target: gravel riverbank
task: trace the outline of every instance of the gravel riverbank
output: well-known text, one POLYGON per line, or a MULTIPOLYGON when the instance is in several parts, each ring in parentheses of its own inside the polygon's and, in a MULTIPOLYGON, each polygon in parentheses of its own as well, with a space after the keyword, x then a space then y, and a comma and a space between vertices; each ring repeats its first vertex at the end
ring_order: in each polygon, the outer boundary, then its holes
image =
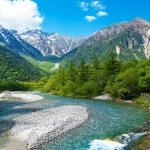
POLYGON ((112 100, 114 99, 108 96, 110 95, 106 94, 105 95, 101 95, 94 98, 94 99, 107 100, 112 100))
POLYGON ((35 149, 37 148, 44 143, 50 142, 60 135, 80 125, 85 122, 88 118, 87 108, 82 106, 71 105, 67 106, 66 106, 44 110, 25 115, 23 115, 12 120, 15 122, 15 126, 10 131, 12 136, 16 139, 22 139, 22 141, 27 141, 27 143, 26 147, 29 149, 35 149))
POLYGON ((33 94, 29 94, 23 93, 19 94, 14 92, 12 93, 0 93, 0 100, 5 100, 16 99, 20 99, 24 101, 25 102, 32 102, 41 100, 45 99, 41 96, 33 94))

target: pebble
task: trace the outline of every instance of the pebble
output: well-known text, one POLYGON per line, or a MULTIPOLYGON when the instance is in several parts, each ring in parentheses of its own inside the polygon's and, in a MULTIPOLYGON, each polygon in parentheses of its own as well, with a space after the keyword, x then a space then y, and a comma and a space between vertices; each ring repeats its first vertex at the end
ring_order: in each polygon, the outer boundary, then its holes
POLYGON ((84 123, 88 118, 87 108, 83 106, 71 105, 67 106, 65 106, 43 110, 24 115, 21 116, 14 119, 12 120, 15 122, 15 126, 10 131, 12 136, 16 136, 17 135, 21 132, 26 130, 31 129, 31 131, 28 135, 27 144, 27 148, 30 149, 35 149, 39 147, 41 145, 48 142, 52 141, 57 137, 76 127, 84 123))

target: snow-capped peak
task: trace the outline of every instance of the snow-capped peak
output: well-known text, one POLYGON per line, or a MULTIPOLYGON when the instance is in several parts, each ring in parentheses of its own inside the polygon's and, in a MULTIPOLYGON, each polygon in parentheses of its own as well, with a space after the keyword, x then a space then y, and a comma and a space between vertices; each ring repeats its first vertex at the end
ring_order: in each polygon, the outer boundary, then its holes
POLYGON ((75 48, 81 44, 85 41, 85 38, 73 38, 68 36, 60 35, 61 34, 51 32, 51 33, 40 31, 42 30, 33 29, 35 30, 30 30, 20 35, 22 39, 23 39, 29 43, 36 48, 40 50, 42 54, 61 56, 67 53, 71 50, 75 48))

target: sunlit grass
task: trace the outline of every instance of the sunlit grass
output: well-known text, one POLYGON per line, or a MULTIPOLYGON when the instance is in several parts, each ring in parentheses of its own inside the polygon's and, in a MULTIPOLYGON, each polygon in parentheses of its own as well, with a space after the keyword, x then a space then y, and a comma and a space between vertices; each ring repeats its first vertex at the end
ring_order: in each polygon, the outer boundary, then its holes
POLYGON ((33 65, 49 73, 52 73, 51 69, 56 65, 52 62, 48 61, 46 61, 40 62, 30 57, 26 57, 24 58, 28 61, 33 65))

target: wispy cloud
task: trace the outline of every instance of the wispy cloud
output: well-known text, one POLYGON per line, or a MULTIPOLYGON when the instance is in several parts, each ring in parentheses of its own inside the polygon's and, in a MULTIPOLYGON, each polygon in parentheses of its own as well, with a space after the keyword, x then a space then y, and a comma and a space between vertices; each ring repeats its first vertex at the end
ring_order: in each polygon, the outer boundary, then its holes
POLYGON ((97 16, 101 17, 106 16, 108 16, 108 13, 104 11, 99 11, 97 14, 97 16))
POLYGON ((97 17, 109 16, 107 15, 109 14, 105 11, 102 11, 106 9, 107 8, 103 5, 102 4, 99 0, 95 0, 97 1, 87 2, 85 1, 77 2, 78 4, 82 9, 82 10, 86 12, 87 10, 89 14, 90 15, 85 16, 84 18, 89 22, 91 22, 97 19, 97 17), (91 16, 90 12, 93 12, 91 13, 95 12, 95 15, 92 14, 91 16))
POLYGON ((89 3, 83 2, 77 2, 79 6, 80 7, 81 7, 83 11, 88 11, 89 9, 89 3))
POLYGON ((95 16, 86 16, 85 19, 89 22, 91 22, 97 19, 95 16))
POLYGON ((23 32, 30 29, 35 29, 35 28, 39 29, 41 28, 40 25, 43 21, 44 18, 43 18, 38 10, 38 8, 37 3, 31 0, 0 0, 0 25, 8 29, 12 29, 17 30, 20 32, 23 32))
POLYGON ((92 1, 91 3, 91 7, 92 7, 102 10, 106 9, 106 7, 101 4, 100 1, 92 1))

